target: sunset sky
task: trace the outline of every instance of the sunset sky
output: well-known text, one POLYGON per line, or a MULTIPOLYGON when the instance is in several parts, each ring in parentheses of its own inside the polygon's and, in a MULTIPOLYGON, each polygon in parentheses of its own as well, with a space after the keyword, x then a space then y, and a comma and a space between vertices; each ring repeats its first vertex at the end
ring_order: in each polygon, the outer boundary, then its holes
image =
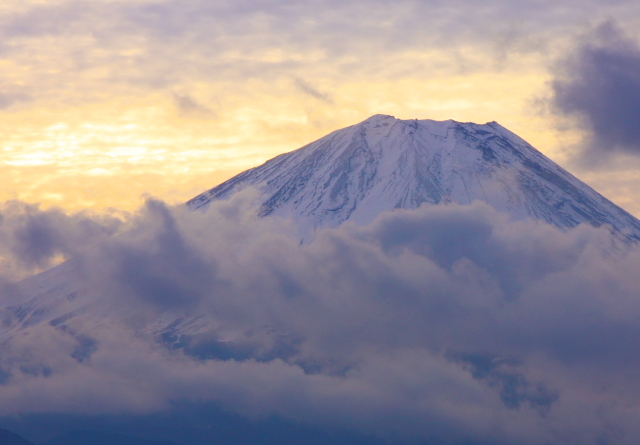
POLYGON ((360 1, 316 0, 301 2, 270 0, 3 0, 0 6, 0 150, 1 200, 15 199, 73 210, 118 208, 132 211, 147 193, 173 203, 182 202, 245 169, 378 113, 405 119, 450 119, 479 122, 498 121, 623 207, 640 216, 640 175, 635 153, 640 151, 637 102, 632 100, 640 95, 639 60, 640 3, 628 0, 512 1, 360 1), (606 125, 611 109, 624 121, 620 129, 606 125), (600 56, 617 61, 617 70, 602 70, 600 56))

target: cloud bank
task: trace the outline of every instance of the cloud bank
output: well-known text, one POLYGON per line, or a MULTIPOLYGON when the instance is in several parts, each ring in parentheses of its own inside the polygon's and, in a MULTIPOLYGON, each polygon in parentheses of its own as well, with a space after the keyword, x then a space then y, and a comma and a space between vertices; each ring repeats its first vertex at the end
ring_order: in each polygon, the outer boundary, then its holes
POLYGON ((635 341, 640 334, 639 276, 640 251, 636 248, 612 256, 604 251, 611 242, 607 229, 581 226, 566 233, 531 221, 513 222, 484 204, 432 206, 383 214, 370 226, 344 225, 337 229, 320 231, 311 245, 301 246, 291 223, 273 218, 257 219, 246 195, 212 205, 207 214, 194 214, 151 200, 124 234, 100 240, 77 260, 87 289, 84 296, 99 312, 102 299, 116 302, 117 309, 96 323, 90 311, 57 323, 40 323, 4 339, 1 357, 0 416, 33 413, 70 413, 124 415, 163 412, 180 402, 209 401, 251 419, 278 417, 329 431, 349 431, 382 440, 422 443, 632 444, 638 436, 640 392, 635 389, 640 360, 635 341), (206 316, 206 327, 189 333, 157 330, 157 320, 177 314, 184 319, 206 316))

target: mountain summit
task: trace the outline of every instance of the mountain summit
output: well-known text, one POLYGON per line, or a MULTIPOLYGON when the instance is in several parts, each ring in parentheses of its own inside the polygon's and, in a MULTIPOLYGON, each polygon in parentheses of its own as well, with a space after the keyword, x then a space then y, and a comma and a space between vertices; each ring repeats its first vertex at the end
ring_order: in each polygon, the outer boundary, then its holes
POLYGON ((248 186, 256 187, 264 193, 260 208, 260 215, 293 216, 306 234, 320 227, 335 227, 348 219, 364 225, 382 212, 398 208, 415 208, 424 203, 448 203, 467 204, 477 200, 483 201, 516 219, 533 218, 566 229, 584 222, 597 226, 605 224, 633 239, 640 239, 640 221, 602 196, 552 161, 519 137, 495 122, 484 124, 426 120, 401 120, 387 115, 376 115, 356 125, 336 131, 295 151, 278 156, 257 167, 246 171, 187 202, 191 209, 205 208, 212 200, 223 199, 248 186))

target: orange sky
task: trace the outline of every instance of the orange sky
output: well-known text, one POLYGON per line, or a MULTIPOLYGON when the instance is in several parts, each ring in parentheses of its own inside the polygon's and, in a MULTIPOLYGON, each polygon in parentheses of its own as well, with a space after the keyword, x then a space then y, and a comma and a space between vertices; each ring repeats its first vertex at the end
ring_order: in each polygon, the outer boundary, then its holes
POLYGON ((3 179, 0 200, 17 199, 76 210, 135 209, 147 193, 174 203, 183 202, 240 171, 378 113, 406 119, 451 119, 482 123, 497 120, 619 204, 640 216, 640 196, 635 190, 640 180, 635 163, 619 164, 612 170, 585 169, 571 163, 571 152, 580 141, 584 131, 544 108, 554 63, 597 18, 613 18, 632 26, 628 3, 624 8, 589 2, 581 16, 563 11, 520 11, 516 8, 481 8, 474 13, 485 18, 470 26, 455 10, 433 7, 426 16, 421 2, 400 2, 391 11, 384 2, 314 2, 289 7, 275 1, 233 5, 225 2, 109 1, 36 0, 32 1, 4 1, 0 8, 0 69, 0 173, 3 179))

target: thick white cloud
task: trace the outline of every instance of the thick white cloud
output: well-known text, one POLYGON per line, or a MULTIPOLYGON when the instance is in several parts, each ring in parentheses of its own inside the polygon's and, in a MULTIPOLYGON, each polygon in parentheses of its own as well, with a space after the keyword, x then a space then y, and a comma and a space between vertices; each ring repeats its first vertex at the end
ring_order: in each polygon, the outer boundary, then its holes
POLYGON ((272 218, 258 219, 250 209, 251 196, 240 196, 230 201, 215 203, 206 214, 191 214, 151 200, 130 231, 99 243, 79 259, 86 276, 125 311, 147 315, 99 323, 85 315, 55 326, 39 325, 11 338, 2 348, 2 415, 33 412, 86 413, 141 413, 162 411, 179 401, 211 400, 245 416, 262 417, 273 415, 330 430, 344 429, 394 440, 416 438, 453 444, 465 440, 491 443, 633 443, 638 434, 640 393, 635 382, 640 363, 635 343, 640 333, 640 305, 638 301, 640 253, 636 247, 611 254, 611 239, 606 228, 581 226, 566 233, 531 221, 514 222, 483 204, 436 206, 384 214, 368 227, 348 225, 318 233, 313 244, 301 246, 290 223, 272 218), (167 342, 149 333, 148 322, 171 311, 192 315, 205 314, 212 319, 209 331, 167 342))

